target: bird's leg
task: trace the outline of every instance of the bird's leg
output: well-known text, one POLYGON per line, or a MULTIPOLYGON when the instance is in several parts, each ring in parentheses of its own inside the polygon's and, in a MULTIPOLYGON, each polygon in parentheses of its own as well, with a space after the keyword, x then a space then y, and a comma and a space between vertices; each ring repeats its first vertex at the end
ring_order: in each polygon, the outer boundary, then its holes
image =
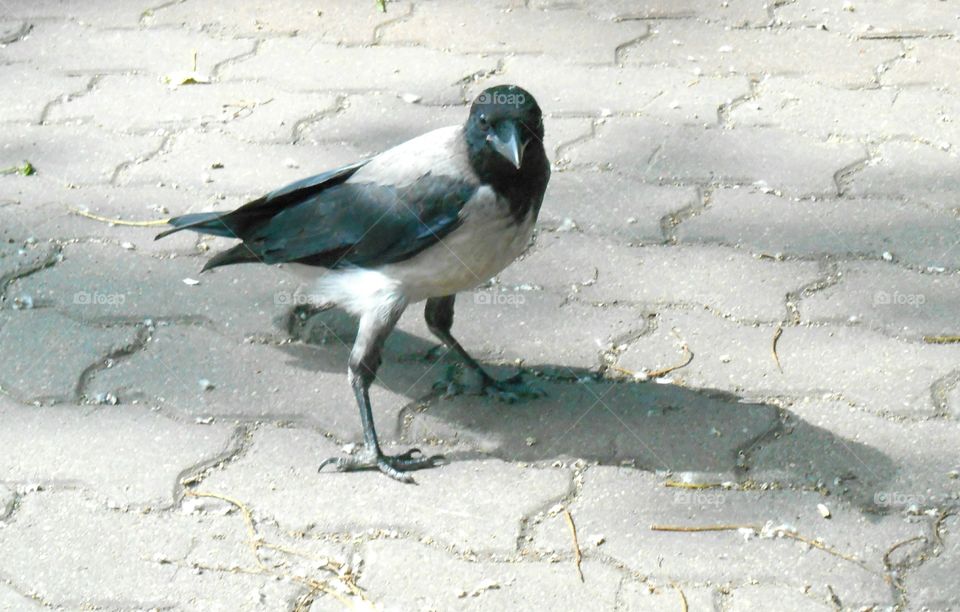
POLYGON ((381 354, 384 343, 406 306, 406 300, 397 297, 393 302, 363 314, 360 319, 358 334, 350 355, 348 370, 348 378, 359 406, 363 432, 364 448, 354 456, 329 458, 320 465, 320 470, 331 463, 339 471, 349 471, 367 469, 376 469, 396 480, 413 484, 413 478, 405 472, 435 466, 443 460, 440 456, 426 457, 417 449, 412 449, 400 455, 386 456, 381 450, 375 429, 368 389, 376 377, 376 372, 381 362, 381 354))
MULTIPOLYGON (((479 376, 481 383, 481 393, 509 403, 515 402, 523 398, 534 398, 546 395, 541 389, 524 383, 520 374, 501 380, 494 379, 483 368, 462 346, 451 334, 454 315, 454 294, 442 297, 428 298, 425 308, 425 317, 429 330, 447 346, 457 352, 466 365, 479 376)), ((454 395, 461 391, 454 382, 450 382, 446 385, 448 395, 454 395)))

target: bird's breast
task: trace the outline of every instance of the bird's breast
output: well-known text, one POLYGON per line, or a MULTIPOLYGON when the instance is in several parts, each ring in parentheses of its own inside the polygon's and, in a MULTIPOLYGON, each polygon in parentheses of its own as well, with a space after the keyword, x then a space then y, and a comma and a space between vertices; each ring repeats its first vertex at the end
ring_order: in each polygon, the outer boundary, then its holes
POLYGON ((438 242, 410 259, 383 267, 378 270, 397 281, 410 302, 452 294, 481 285, 504 269, 522 253, 529 243, 536 220, 536 213, 532 210, 518 222, 503 203, 498 202, 488 206, 476 206, 469 209, 461 225, 438 242))

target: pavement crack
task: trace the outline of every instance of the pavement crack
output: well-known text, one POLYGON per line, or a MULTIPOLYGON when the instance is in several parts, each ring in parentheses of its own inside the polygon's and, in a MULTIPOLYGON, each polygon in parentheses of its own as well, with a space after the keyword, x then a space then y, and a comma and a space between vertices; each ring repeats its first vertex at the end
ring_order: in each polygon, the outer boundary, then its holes
POLYGON ((80 403, 88 399, 86 395, 87 388, 91 380, 98 372, 112 367, 119 361, 142 350, 146 345, 151 335, 151 328, 144 324, 136 325, 136 334, 133 340, 128 344, 110 351, 106 356, 85 368, 81 373, 75 386, 73 397, 73 402, 80 403))
POLYGON ((785 300, 786 318, 782 321, 786 324, 795 325, 801 322, 800 304, 802 300, 839 283, 842 278, 838 265, 833 261, 819 261, 820 267, 819 276, 815 279, 786 294, 785 300))
POLYGON ((100 73, 91 75, 84 87, 75 91, 60 95, 53 100, 45 104, 41 112, 38 124, 43 125, 47 124, 49 116, 53 109, 58 106, 89 94, 99 83, 105 75, 100 73))
POLYGON ((139 27, 146 27, 150 25, 146 22, 152 17, 154 17, 157 12, 175 5, 184 3, 186 0, 168 0, 155 6, 146 8, 141 14, 138 20, 139 27))
POLYGON ((18 29, 3 37, 0 37, 0 45, 8 45, 19 41, 29 34, 33 27, 31 23, 23 21, 18 29))
POLYGON ((678 244, 677 228, 682 222, 699 214, 705 210, 710 204, 715 187, 707 187, 696 185, 697 195, 695 202, 665 215, 659 220, 660 228, 664 243, 669 244, 678 244))
POLYGON ((53 248, 43 257, 39 260, 33 262, 0 276, 0 304, 4 303, 7 298, 6 293, 8 289, 15 281, 20 280, 53 266, 60 262, 62 258, 62 247, 58 244, 53 248))
POLYGON ((203 460, 182 470, 175 479, 172 490, 172 503, 170 507, 174 507, 180 504, 186 492, 187 487, 193 488, 200 484, 207 475, 215 469, 219 469, 243 456, 249 448, 253 441, 253 436, 258 424, 239 423, 226 443, 224 449, 214 456, 203 460))
POLYGON ((133 160, 127 160, 119 164, 114 170, 108 182, 110 186, 117 186, 121 176, 128 168, 145 163, 155 158, 160 156, 166 152, 175 139, 175 135, 171 133, 165 133, 160 143, 157 148, 142 155, 133 160))
POLYGON ((960 418, 960 414, 951 414, 949 402, 949 394, 960 387, 960 369, 955 369, 932 383, 930 391, 932 402, 935 408, 935 417, 947 417, 960 418))
POLYGON ((300 144, 303 133, 307 127, 319 121, 329 118, 338 116, 346 109, 348 96, 343 95, 336 96, 334 104, 330 107, 309 115, 296 121, 293 125, 291 131, 291 144, 300 144))
POLYGON ((263 42, 262 38, 254 38, 252 46, 248 50, 233 56, 224 59, 216 63, 212 68, 210 72, 211 80, 219 80, 221 72, 227 66, 245 61, 254 57, 258 54, 263 42))
POLYGON ((614 48, 612 65, 619 66, 623 64, 623 55, 632 47, 637 46, 646 40, 652 37, 652 32, 648 24, 644 33, 638 36, 619 44, 614 48))
POLYGON ((404 14, 397 16, 396 18, 390 19, 379 24, 374 27, 370 43, 371 46, 378 46, 382 40, 385 30, 396 25, 404 22, 413 17, 416 9, 415 5, 411 3, 404 14))
POLYGON ((866 155, 841 168, 834 173, 833 178, 836 193, 838 197, 844 197, 849 187, 851 178, 879 158, 879 152, 872 150, 870 145, 868 145, 866 155))
POLYGON ((750 100, 755 100, 758 94, 759 79, 752 76, 748 78, 748 92, 735 97, 729 101, 719 105, 717 109, 717 124, 726 128, 733 128, 730 118, 730 114, 738 107, 750 100))
POLYGON ((532 528, 540 523, 546 516, 550 514, 550 510, 559 505, 567 507, 573 503, 582 489, 582 475, 586 469, 586 463, 580 460, 579 468, 575 467, 571 474, 567 490, 561 495, 549 499, 540 506, 521 518, 519 522, 518 533, 516 541, 516 553, 521 556, 527 555, 530 551, 527 544, 533 542, 532 528))
POLYGON ((565 156, 568 149, 575 146, 591 140, 597 136, 597 126, 598 122, 591 120, 587 133, 578 136, 568 141, 561 142, 555 147, 554 154, 554 165, 560 167, 565 167, 570 162, 565 156))

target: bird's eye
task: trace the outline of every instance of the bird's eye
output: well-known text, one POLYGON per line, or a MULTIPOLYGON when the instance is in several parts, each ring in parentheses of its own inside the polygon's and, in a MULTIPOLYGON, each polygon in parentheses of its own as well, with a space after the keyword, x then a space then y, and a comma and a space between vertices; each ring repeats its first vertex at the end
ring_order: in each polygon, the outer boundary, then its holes
POLYGON ((487 129, 489 126, 488 120, 484 114, 481 114, 478 119, 478 124, 481 129, 487 129))

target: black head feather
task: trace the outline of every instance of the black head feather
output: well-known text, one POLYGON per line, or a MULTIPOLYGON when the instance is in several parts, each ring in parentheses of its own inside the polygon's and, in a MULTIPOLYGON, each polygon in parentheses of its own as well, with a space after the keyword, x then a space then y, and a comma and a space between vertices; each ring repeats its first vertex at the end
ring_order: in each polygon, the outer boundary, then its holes
POLYGON ((539 207, 550 173, 543 142, 544 132, 542 112, 534 97, 527 91, 515 85, 501 85, 486 89, 474 100, 464 129, 470 162, 482 182, 490 185, 509 199, 516 215, 521 218, 531 206, 539 207), (516 160, 511 160, 505 140, 514 134, 516 138, 516 148, 520 154, 516 160), (519 168, 514 164, 519 160, 519 168))

